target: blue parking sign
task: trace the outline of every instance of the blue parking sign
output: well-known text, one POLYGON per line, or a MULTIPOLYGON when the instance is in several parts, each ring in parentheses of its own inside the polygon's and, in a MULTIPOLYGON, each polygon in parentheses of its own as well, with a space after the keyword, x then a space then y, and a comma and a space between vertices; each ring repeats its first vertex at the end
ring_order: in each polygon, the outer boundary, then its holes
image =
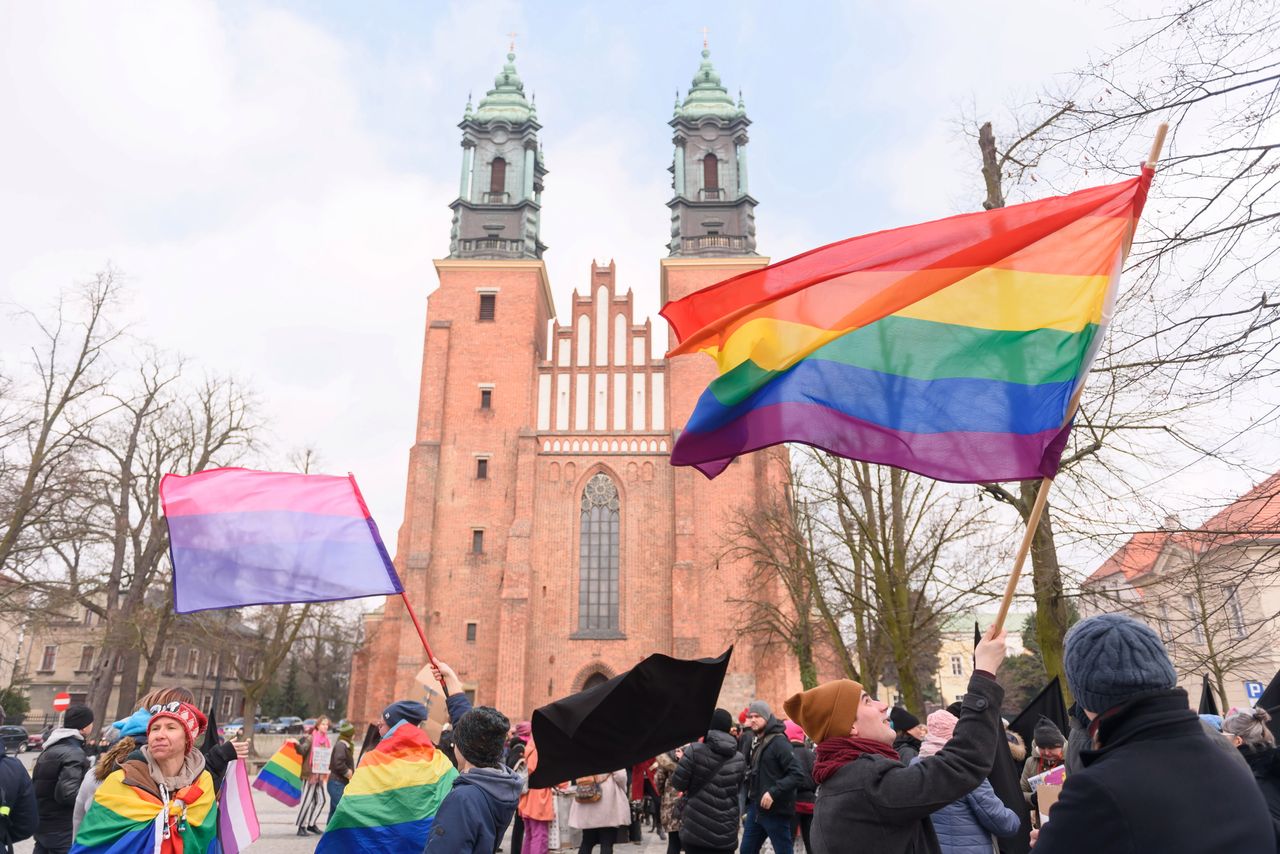
POLYGON ((1246 696, 1252 707, 1262 695, 1264 688, 1263 683, 1256 681, 1247 681, 1244 683, 1246 696))

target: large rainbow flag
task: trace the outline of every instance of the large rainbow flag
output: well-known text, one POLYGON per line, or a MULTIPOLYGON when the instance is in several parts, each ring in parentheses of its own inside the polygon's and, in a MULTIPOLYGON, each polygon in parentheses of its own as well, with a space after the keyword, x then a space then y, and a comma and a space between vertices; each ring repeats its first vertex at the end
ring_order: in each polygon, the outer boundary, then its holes
POLYGON ((672 464, 693 466, 713 478, 737 455, 784 442, 802 442, 849 458, 891 465, 946 481, 975 482, 1054 477, 1069 433, 1068 404, 1088 370, 1110 317, 1119 273, 1153 174, 1148 167, 1135 179, 1044 200, 855 237, 728 279, 664 306, 676 343, 668 356, 703 350, 716 360, 719 373, 702 395, 672 450, 672 464))
POLYGON ((71 850, 73 854, 213 854, 218 850, 216 840, 217 810, 211 777, 204 771, 196 784, 175 793, 166 810, 164 802, 147 791, 124 783, 125 770, 118 770, 107 777, 96 791, 93 802, 79 827, 71 850), (186 803, 185 822, 180 821, 182 803, 186 803), (169 837, 163 836, 167 818, 169 837))
POLYGON ((296 806, 300 803, 302 787, 301 772, 303 761, 295 740, 289 739, 283 745, 265 764, 252 784, 253 788, 259 789, 287 806, 296 806))
POLYGON ((458 773, 443 753, 435 748, 427 734, 417 727, 402 721, 390 730, 374 748, 363 755, 316 850, 317 854, 341 854, 358 851, 421 851, 425 848, 436 812, 453 785, 458 773))

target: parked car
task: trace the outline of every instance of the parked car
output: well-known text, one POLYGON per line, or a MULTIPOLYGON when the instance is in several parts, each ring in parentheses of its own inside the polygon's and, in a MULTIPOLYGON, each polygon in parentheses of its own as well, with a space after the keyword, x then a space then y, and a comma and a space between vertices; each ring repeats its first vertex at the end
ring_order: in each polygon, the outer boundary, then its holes
POLYGON ((270 733, 273 722, 268 718, 258 718, 254 725, 254 732, 262 734, 270 733))
POLYGON ((243 733, 244 719, 242 717, 234 719, 221 728, 221 734, 224 738, 231 739, 240 737, 243 733))
POLYGON ((28 735, 27 746, 27 750, 38 751, 42 750, 45 737, 45 733, 31 733, 28 735))
POLYGON ((304 734, 310 734, 314 729, 317 719, 315 718, 308 718, 302 721, 302 730, 304 734))
POLYGON ((0 727, 0 740, 8 752, 17 753, 23 752, 28 749, 29 733, 24 727, 7 725, 0 727))
POLYGON ((303 719, 295 716, 281 716, 274 721, 268 729, 268 733, 277 734, 294 734, 302 732, 302 728, 303 719))

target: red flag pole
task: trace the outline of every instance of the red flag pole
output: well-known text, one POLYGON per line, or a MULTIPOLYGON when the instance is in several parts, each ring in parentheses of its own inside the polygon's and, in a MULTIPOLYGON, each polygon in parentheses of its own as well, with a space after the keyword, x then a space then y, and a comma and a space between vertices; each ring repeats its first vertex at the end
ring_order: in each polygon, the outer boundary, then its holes
MULTIPOLYGON (((1028 515, 1023 539, 1015 558, 1014 566, 1006 586, 999 610, 988 634, 989 638, 1002 630, 1028 554, 1045 509, 1052 479, 1047 477, 1042 479, 1031 509, 1028 515)), ((1152 147, 1143 167, 1154 169, 1159 159, 1168 129, 1168 124, 1163 122, 1158 126, 1152 147)), ((1084 387, 1083 378, 1070 400, 1063 426, 1069 424, 1076 414, 1084 387)))
MULTIPOLYGON (((429 663, 435 666, 437 663, 429 644, 421 622, 416 614, 406 593, 403 590, 400 595, 415 628, 426 653, 429 663)), ((448 694, 448 690, 442 677, 439 681, 446 698, 448 694)))

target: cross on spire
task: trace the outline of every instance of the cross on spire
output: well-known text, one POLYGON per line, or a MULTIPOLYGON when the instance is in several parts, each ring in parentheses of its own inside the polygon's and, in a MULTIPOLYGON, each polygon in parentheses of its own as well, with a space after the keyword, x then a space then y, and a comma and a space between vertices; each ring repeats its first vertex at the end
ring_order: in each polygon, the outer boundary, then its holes
POLYGON ((703 37, 703 48, 708 50, 708 37, 709 30, 705 25, 701 30, 703 37))
POLYGON ((509 52, 514 52, 515 48, 515 40, 518 34, 517 32, 512 31, 507 34, 510 40, 509 48, 509 52))

